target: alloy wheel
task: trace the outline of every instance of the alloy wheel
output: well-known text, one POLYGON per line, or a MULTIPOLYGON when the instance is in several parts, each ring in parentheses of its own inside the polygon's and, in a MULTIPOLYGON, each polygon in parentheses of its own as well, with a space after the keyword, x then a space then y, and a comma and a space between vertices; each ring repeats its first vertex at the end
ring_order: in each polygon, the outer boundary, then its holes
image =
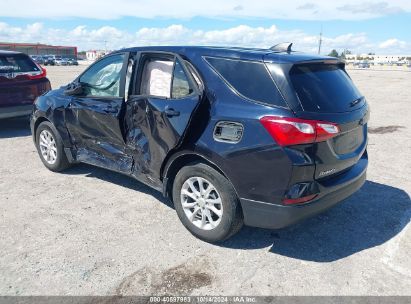
POLYGON ((201 177, 191 177, 183 183, 181 191, 181 204, 188 219, 197 227, 204 230, 210 230, 216 228, 221 221, 223 213, 223 207, 220 195, 214 185, 206 179, 201 177))
POLYGON ((43 158, 48 164, 52 165, 56 162, 57 158, 57 149, 56 142, 51 132, 47 130, 42 130, 39 136, 39 145, 41 154, 43 158))

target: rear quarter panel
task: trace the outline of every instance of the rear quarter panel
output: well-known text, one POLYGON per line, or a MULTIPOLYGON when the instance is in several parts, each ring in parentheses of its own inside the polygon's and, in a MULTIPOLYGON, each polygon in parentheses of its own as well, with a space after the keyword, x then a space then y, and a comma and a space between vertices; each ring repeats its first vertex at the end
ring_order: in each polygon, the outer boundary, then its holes
POLYGON ((201 57, 194 60, 190 60, 200 73, 205 83, 206 93, 203 101, 207 104, 193 120, 193 125, 203 123, 204 127, 199 132, 197 137, 192 134, 186 140, 186 145, 192 146, 195 153, 201 155, 219 167, 232 183, 236 190, 239 197, 260 201, 275 203, 280 203, 289 182, 292 163, 282 148, 278 146, 259 121, 259 118, 265 115, 291 115, 288 110, 281 108, 276 108, 250 101, 239 96, 226 85, 221 79, 208 65, 201 57), (242 139, 236 144, 216 141, 213 136, 215 126, 218 121, 231 121, 241 123, 244 127, 242 139))

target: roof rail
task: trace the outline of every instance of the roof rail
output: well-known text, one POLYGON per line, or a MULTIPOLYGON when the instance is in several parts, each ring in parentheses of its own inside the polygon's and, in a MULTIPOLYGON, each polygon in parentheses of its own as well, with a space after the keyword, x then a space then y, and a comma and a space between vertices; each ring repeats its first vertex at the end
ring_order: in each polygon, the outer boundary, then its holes
POLYGON ((277 52, 284 52, 291 53, 291 48, 293 44, 294 43, 287 42, 283 42, 285 43, 280 43, 275 45, 270 48, 270 50, 277 52))

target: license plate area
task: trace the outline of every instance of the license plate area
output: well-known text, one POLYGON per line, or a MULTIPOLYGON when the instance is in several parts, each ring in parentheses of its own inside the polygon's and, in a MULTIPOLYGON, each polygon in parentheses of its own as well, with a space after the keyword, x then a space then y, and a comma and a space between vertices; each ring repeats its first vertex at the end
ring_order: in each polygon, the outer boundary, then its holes
POLYGON ((364 140, 364 126, 360 126, 356 128, 346 132, 332 139, 333 148, 336 154, 340 155, 352 153, 356 151, 362 144, 364 140))

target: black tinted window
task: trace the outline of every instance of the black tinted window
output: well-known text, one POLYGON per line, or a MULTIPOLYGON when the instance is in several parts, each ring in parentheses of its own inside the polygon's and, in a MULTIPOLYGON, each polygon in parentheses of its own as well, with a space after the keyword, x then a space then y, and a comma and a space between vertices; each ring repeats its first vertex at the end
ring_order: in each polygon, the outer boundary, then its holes
POLYGON ((245 61, 216 58, 207 58, 207 60, 226 81, 240 94, 249 99, 273 105, 285 107, 286 105, 263 63, 249 61, 245 61))
MULTIPOLYGON (((292 84, 296 92, 305 111, 328 112, 344 112, 354 109, 350 104, 361 97, 360 93, 344 70, 337 65, 323 64, 310 64, 308 65, 298 65, 293 67, 290 72, 290 76, 292 84)), ((357 107, 363 104, 358 102, 357 107)))
POLYGON ((19 55, 0 55, 0 73, 8 73, 12 72, 16 73, 23 72, 27 72, 40 71, 40 69, 28 56, 21 54, 17 54, 19 55))

